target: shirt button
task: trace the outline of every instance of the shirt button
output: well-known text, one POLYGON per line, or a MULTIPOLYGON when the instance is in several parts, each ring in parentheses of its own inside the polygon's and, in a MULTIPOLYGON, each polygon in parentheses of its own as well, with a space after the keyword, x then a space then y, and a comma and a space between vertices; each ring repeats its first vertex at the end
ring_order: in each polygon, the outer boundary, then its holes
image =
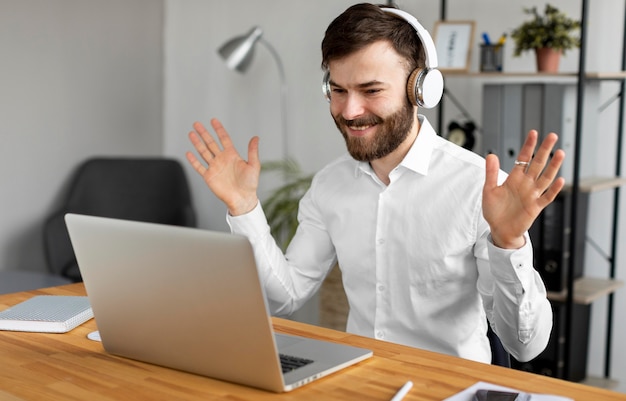
POLYGON ((378 330, 376 333, 376 338, 379 339, 384 339, 385 336, 383 331, 382 330, 378 330))
POLYGON ((385 290, 385 286, 381 284, 380 283, 377 288, 379 292, 383 292, 385 290))
POLYGON ((378 241, 377 241, 379 245, 383 245, 385 242, 385 240, 383 239, 378 239, 378 241))

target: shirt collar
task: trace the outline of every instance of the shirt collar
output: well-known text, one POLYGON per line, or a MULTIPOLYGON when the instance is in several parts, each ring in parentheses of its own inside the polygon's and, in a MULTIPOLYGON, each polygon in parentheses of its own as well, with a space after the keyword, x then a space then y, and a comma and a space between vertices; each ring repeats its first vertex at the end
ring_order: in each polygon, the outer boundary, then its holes
POLYGON ((436 133, 426 117, 422 115, 418 115, 418 119, 420 124, 420 130, 414 142, 400 165, 418 173, 422 175, 427 175, 430 162, 435 143, 436 133))
MULTIPOLYGON (((427 175, 431 157, 435 144, 436 133, 427 118, 423 115, 418 115, 418 120, 420 124, 420 130, 414 142, 400 165, 419 174, 427 175)), ((355 176, 359 176, 359 174, 363 172, 372 176, 373 172, 369 162, 365 162, 355 161, 355 176)))

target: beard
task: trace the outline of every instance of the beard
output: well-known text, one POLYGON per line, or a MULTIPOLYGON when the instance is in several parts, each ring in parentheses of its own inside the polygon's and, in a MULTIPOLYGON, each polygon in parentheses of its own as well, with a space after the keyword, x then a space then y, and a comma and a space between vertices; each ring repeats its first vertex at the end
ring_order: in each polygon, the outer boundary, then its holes
POLYGON ((384 118, 376 115, 371 115, 352 120, 346 120, 341 115, 333 116, 335 123, 345 140, 348 152, 356 160, 365 162, 369 162, 386 156, 399 147, 402 142, 406 139, 414 123, 414 112, 413 107, 409 102, 405 102, 403 107, 392 114, 384 118), (377 132, 371 138, 350 136, 347 132, 347 127, 352 126, 369 126, 372 125, 377 125, 377 132))

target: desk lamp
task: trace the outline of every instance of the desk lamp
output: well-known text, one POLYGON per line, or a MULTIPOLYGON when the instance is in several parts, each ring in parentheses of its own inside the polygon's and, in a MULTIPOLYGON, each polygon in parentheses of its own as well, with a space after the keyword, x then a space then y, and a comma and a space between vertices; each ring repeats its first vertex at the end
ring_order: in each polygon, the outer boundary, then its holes
POLYGON ((246 73, 252 61, 256 44, 261 43, 267 48, 277 64, 281 86, 281 98, 280 102, 281 108, 281 124, 283 144, 283 159, 288 160, 288 141, 286 125, 286 98, 287 86, 282 62, 278 53, 262 36, 263 32, 260 27, 255 26, 245 35, 232 38, 219 48, 218 52, 226 64, 229 69, 237 71, 241 73, 246 73))

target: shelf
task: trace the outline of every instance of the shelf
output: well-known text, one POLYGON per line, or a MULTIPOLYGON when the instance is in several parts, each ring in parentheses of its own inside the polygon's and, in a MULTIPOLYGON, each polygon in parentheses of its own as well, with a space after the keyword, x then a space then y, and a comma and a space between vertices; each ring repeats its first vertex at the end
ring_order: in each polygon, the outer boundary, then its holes
MULTIPOLYGON (((595 192, 609 189, 613 189, 621 186, 626 185, 626 178, 618 177, 590 177, 579 180, 579 191, 587 193, 595 192)), ((565 188, 564 186, 563 191, 571 191, 572 187, 572 183, 566 183, 565 188)))
POLYGON ((622 71, 620 72, 601 72, 587 73, 586 76, 587 79, 602 80, 621 80, 626 79, 626 71, 622 71))
MULTIPOLYGON (((597 299, 613 292, 625 284, 620 280, 614 280, 601 278, 583 277, 574 281, 574 302, 578 304, 590 304, 597 299)), ((548 294, 548 298, 550 301, 563 302, 567 301, 567 289, 559 292, 549 291, 548 294)))
MULTIPOLYGON (((442 73, 445 77, 460 77, 491 78, 527 78, 531 80, 542 80, 551 81, 555 78, 560 78, 569 79, 576 81, 578 77, 577 72, 559 72, 555 73, 533 72, 475 72, 447 71, 443 70, 442 73)), ((584 75, 586 79, 597 80, 619 80, 626 79, 626 71, 618 71, 614 72, 588 72, 584 75)))

